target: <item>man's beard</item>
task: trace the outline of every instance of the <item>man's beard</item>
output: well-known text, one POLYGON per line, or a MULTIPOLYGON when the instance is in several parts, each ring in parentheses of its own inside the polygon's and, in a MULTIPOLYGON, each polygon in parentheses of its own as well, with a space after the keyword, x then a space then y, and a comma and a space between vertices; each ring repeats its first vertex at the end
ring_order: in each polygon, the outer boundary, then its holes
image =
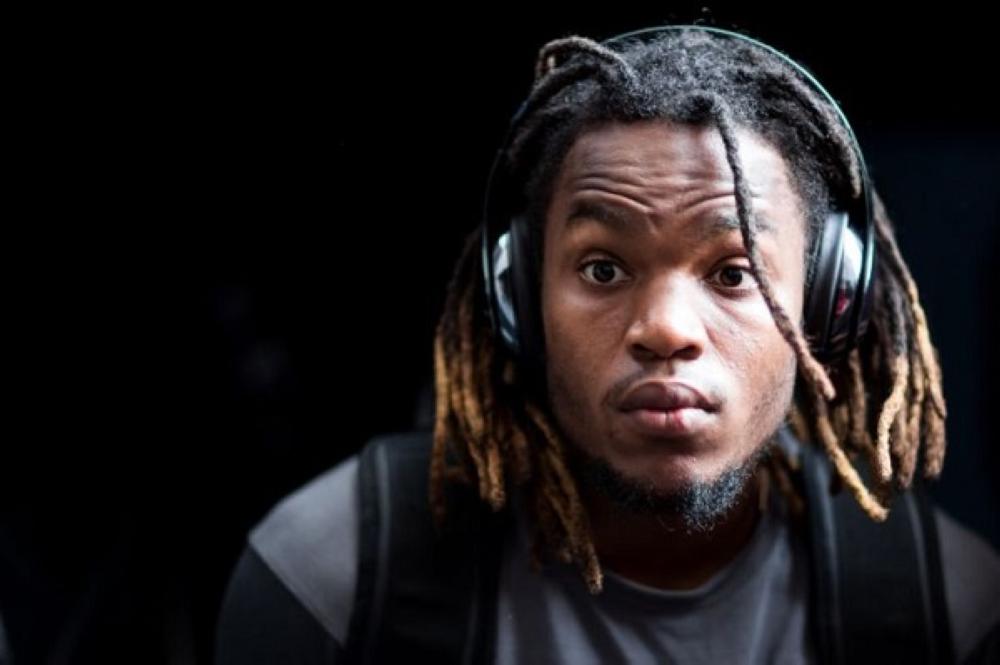
POLYGON ((654 515, 678 522, 688 533, 705 533, 710 531, 734 510, 763 460, 769 455, 774 439, 773 433, 745 460, 727 468, 712 480, 694 480, 675 490, 665 491, 658 489, 649 481, 636 479, 625 476, 604 459, 576 450, 576 470, 580 481, 602 493, 620 510, 637 515, 654 515))

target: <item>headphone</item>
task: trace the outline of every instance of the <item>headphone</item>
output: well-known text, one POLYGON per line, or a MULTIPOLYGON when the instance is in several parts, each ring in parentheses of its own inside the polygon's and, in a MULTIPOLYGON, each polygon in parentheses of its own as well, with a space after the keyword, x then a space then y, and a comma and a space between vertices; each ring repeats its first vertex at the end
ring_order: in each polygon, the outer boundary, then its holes
MULTIPOLYGON (((673 30, 699 30, 743 41, 770 52, 792 67, 828 101, 848 134, 857 157, 861 179, 861 195, 830 210, 816 236, 811 252, 813 271, 804 303, 804 332, 816 359, 826 365, 842 358, 857 345, 867 329, 872 309, 876 257, 871 183, 859 144, 843 112, 829 93, 806 69, 775 48, 742 34, 718 28, 694 25, 679 25, 648 28, 620 34, 601 42, 605 47, 627 40, 658 35, 673 30)), ((527 217, 509 210, 515 184, 505 164, 505 154, 528 105, 526 99, 511 120, 506 137, 496 156, 488 178, 483 212, 481 255, 488 317, 494 333, 525 371, 534 376, 544 371, 544 338, 541 319, 537 248, 532 245, 527 217)))

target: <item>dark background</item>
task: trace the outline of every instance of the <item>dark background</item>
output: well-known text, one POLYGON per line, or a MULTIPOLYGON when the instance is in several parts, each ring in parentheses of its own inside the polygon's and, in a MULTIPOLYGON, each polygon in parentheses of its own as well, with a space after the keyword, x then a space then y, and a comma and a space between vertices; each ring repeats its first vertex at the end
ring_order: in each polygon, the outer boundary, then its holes
POLYGON ((967 11, 876 17, 853 10, 750 11, 675 2, 668 11, 539 14, 537 7, 451 12, 352 8, 320 14, 250 10, 56 15, 34 18, 23 26, 25 45, 14 49, 14 79, 7 103, 18 119, 7 127, 13 152, 5 262, 7 285, 9 415, 0 498, 0 609, 16 663, 131 662, 208 663, 218 602, 247 532, 280 497, 358 449, 372 434, 411 427, 419 388, 430 378, 430 342, 444 287, 462 239, 477 222, 486 172, 509 117, 529 88, 535 52, 549 38, 574 33, 600 38, 647 25, 698 20, 747 32, 784 50, 811 69, 842 104, 861 141, 919 287, 942 360, 948 408, 948 457, 935 494, 944 509, 1000 547, 997 437, 993 425, 1000 330, 993 270, 1000 252, 1000 128, 992 98, 995 41, 985 17, 967 11))

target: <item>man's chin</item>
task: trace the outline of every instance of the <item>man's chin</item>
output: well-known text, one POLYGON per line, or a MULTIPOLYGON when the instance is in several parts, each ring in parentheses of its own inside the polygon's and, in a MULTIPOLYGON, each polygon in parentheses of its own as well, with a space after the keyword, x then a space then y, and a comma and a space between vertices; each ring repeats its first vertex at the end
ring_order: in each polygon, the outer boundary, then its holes
POLYGON ((664 523, 673 523, 690 532, 709 532, 735 509, 759 466, 768 453, 769 446, 761 446, 748 459, 730 466, 708 478, 697 477, 690 469, 673 469, 659 482, 644 478, 638 478, 622 471, 604 458, 582 455, 576 463, 580 482, 604 496, 619 510, 634 515, 657 515, 664 523))

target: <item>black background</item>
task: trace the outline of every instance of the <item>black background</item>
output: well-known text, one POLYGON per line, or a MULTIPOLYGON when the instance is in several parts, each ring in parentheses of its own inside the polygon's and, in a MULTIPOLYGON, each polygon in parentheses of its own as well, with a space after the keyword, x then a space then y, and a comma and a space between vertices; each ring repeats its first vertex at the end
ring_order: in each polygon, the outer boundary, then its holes
POLYGON ((762 38, 807 65, 837 98, 855 127, 918 284, 941 356, 948 404, 948 458, 934 495, 958 519, 1000 546, 997 437, 993 425, 1000 328, 993 270, 1000 248, 1000 129, 992 96, 995 40, 984 17, 966 9, 879 17, 846 6, 767 11, 676 3, 659 12, 612 10, 541 12, 537 7, 395 10, 377 7, 306 12, 249 9, 56 14, 26 20, 7 103, 18 119, 6 125, 13 151, 6 256, 10 428, 5 438, 0 531, 0 608, 16 662, 209 662, 213 623, 228 574, 249 528, 283 495, 360 447, 372 434, 410 428, 419 389, 430 378, 430 343, 445 284, 462 239, 477 223, 486 172, 510 116, 529 87, 536 49, 550 38, 575 32, 599 39, 647 25, 700 20, 762 38))

